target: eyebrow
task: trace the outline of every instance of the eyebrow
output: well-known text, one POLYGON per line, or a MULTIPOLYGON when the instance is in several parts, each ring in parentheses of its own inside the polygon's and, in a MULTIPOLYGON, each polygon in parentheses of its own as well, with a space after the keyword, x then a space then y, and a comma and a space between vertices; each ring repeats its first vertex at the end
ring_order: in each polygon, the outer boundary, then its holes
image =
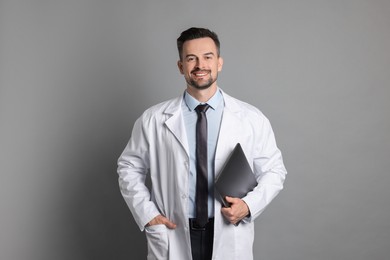
MULTIPOLYGON (((204 53, 203 56, 206 56, 211 55, 215 56, 216 55, 212 52, 206 52, 208 53, 204 53)), ((196 57, 196 55, 194 54, 188 54, 184 57, 188 58, 186 57, 192 57, 192 56, 196 57)))

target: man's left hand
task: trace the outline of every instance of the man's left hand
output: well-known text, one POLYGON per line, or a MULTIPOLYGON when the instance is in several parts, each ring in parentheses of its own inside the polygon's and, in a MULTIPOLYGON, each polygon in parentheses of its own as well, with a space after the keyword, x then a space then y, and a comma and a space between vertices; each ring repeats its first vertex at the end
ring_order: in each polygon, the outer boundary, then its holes
POLYGON ((247 205, 242 199, 230 197, 226 196, 225 199, 229 204, 230 202, 230 207, 224 207, 220 210, 225 217, 231 224, 235 224, 242 220, 244 218, 249 215, 249 209, 247 205))

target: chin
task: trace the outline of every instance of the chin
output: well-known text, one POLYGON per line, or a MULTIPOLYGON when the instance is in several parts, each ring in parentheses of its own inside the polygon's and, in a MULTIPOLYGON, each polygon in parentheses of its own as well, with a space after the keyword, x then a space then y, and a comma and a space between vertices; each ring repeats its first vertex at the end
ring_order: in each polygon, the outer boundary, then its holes
POLYGON ((198 90, 205 90, 211 88, 216 81, 217 80, 212 80, 214 81, 209 82, 211 81, 204 83, 206 84, 200 85, 193 81, 188 82, 189 85, 194 88, 198 90))
POLYGON ((195 88, 199 90, 204 90, 208 89, 213 85, 206 84, 208 85, 204 85, 200 86, 198 85, 192 86, 195 88))

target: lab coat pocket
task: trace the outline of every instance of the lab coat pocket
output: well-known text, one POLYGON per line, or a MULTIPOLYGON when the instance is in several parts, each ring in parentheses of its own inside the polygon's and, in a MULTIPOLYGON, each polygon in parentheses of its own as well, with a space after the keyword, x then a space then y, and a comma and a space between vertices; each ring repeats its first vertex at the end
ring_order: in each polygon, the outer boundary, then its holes
POLYGON ((167 228, 165 225, 161 224, 159 225, 154 225, 146 227, 145 228, 145 232, 147 240, 148 250, 148 255, 147 259, 149 260, 153 260, 168 259, 168 233, 167 228))

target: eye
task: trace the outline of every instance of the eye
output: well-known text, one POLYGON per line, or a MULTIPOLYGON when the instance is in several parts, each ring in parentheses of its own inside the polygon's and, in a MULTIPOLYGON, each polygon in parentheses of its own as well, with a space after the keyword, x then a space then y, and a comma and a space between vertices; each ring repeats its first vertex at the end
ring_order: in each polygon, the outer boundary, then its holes
POLYGON ((193 57, 188 57, 187 60, 187 62, 191 62, 195 60, 195 58, 193 57))

